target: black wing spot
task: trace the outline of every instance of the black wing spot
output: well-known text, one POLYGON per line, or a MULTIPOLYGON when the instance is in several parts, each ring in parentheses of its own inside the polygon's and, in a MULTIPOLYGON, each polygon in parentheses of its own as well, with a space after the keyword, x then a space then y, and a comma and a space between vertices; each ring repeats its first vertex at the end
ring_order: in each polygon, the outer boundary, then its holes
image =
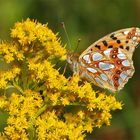
POLYGON ((109 45, 108 48, 113 48, 113 46, 111 45, 109 45))
POLYGON ((125 41, 127 43, 130 41, 127 41, 129 40, 125 41))
POLYGON ((94 46, 100 50, 101 48, 101 46, 100 45, 96 45, 94 46))
POLYGON ((119 44, 122 42, 119 40, 115 41, 119 44))
POLYGON ((128 52, 130 48, 129 47, 128 45, 126 48, 126 49, 128 52))
POLYGON ((114 34, 111 34, 110 38, 113 38, 114 36, 114 34))
POLYGON ((120 44, 119 48, 123 49, 125 48, 121 45, 120 44))
POLYGON ((114 40, 117 40, 117 37, 113 36, 116 34, 111 34, 110 38, 114 40))
POLYGON ((106 46, 107 48, 108 44, 107 41, 103 40, 105 41, 102 41, 105 47, 106 46))
POLYGON ((114 37, 111 39, 116 40, 117 40, 117 37, 114 37))

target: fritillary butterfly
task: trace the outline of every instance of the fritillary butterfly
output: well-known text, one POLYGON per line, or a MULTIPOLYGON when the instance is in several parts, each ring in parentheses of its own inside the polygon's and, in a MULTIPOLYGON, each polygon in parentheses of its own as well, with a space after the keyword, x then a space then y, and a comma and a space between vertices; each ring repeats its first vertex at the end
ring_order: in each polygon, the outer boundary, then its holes
POLYGON ((133 53, 140 41, 140 29, 135 27, 131 27, 133 28, 130 28, 119 30, 108 35, 107 35, 94 43, 90 46, 82 53, 80 55, 75 53, 70 53, 70 51, 67 55, 67 60, 71 67, 74 73, 75 73, 79 74, 81 78, 85 79, 102 88, 108 89, 114 92, 121 90, 128 81, 128 79, 132 77, 134 73, 134 68, 132 58, 133 53))

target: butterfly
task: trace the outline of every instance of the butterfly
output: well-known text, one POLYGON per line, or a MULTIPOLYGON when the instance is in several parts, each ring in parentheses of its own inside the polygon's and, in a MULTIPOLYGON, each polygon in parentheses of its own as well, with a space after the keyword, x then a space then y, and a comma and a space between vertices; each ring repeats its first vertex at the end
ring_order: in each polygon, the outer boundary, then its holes
POLYGON ((131 27, 133 28, 128 28, 119 30, 111 33, 103 37, 91 45, 84 51, 80 54, 76 53, 68 52, 67 56, 67 60, 74 73, 74 74, 78 74, 82 79, 85 79, 93 84, 102 88, 107 89, 113 92, 115 92, 121 90, 128 81, 133 75, 135 70, 133 64, 132 58, 135 48, 139 45, 140 41, 140 29, 136 27, 131 27))

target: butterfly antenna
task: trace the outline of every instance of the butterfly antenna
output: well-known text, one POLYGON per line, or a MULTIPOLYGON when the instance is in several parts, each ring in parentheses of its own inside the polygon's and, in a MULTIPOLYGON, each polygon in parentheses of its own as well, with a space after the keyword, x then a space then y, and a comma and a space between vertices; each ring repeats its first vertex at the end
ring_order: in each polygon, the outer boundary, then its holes
POLYGON ((61 22, 61 24, 63 28, 66 35, 66 36, 70 50, 72 50, 72 48, 69 38, 68 34, 66 30, 65 23, 63 22, 61 22))
POLYGON ((74 51, 75 52, 76 52, 78 48, 81 41, 80 37, 77 42, 77 45, 74 51))

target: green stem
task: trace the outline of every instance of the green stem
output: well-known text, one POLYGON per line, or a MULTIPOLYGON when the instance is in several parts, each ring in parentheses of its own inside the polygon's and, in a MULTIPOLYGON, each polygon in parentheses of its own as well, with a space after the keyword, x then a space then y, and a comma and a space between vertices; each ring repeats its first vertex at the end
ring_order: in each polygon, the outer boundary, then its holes
POLYGON ((6 90, 10 88, 15 88, 23 94, 24 94, 24 93, 21 87, 19 86, 13 81, 13 85, 8 85, 6 88, 6 90))
POLYGON ((13 86, 17 89, 23 94, 24 94, 24 92, 20 86, 18 86, 13 80, 13 86))
POLYGON ((34 118, 35 118, 35 119, 39 116, 47 109, 48 105, 46 103, 44 106, 39 109, 34 118))
MULTIPOLYGON (((28 79, 28 65, 25 63, 23 63, 22 66, 22 76, 23 88, 24 90, 28 88, 27 86, 28 84, 27 77, 28 79)), ((26 60, 25 61, 26 63, 26 60)))
POLYGON ((36 139, 35 134, 35 127, 34 126, 36 118, 39 116, 47 109, 48 105, 46 103, 45 105, 41 107, 33 118, 31 118, 30 123, 30 127, 28 128, 29 138, 31 140, 35 140, 36 139))

